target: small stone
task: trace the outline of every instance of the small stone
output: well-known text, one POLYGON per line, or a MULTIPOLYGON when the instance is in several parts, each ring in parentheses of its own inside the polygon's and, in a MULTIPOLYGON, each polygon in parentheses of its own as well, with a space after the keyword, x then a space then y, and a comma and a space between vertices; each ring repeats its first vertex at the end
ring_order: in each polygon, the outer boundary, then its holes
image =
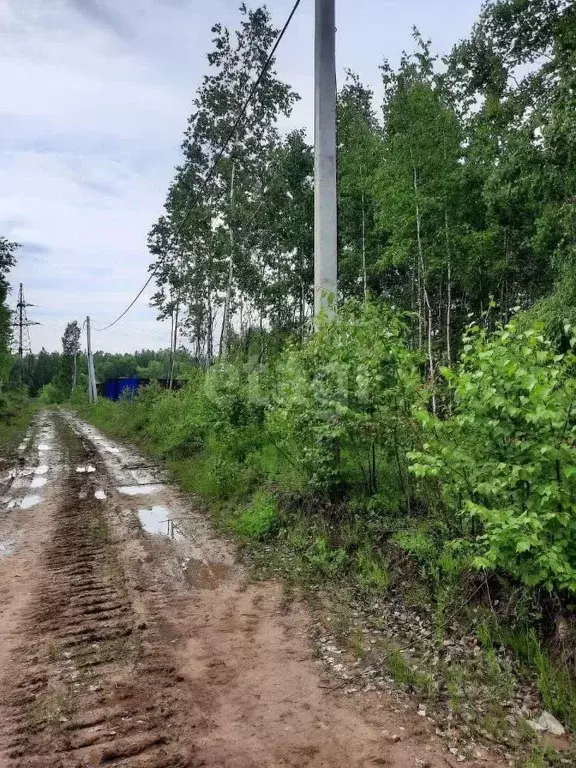
POLYGON ((426 717, 426 715, 427 711, 425 706, 424 705, 420 705, 418 711, 418 715, 422 717, 426 717))
POLYGON ((541 730, 551 733, 557 736, 561 736, 565 734, 565 729, 562 725, 551 713, 544 711, 537 722, 541 730))

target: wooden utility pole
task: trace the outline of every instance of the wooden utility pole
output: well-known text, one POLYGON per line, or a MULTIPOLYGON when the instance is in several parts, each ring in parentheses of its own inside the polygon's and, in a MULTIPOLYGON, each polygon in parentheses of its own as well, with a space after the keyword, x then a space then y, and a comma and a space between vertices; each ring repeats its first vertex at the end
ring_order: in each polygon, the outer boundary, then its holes
POLYGON ((337 284, 337 183, 336 160, 336 76, 335 53, 335 0, 316 0, 315 25, 315 280, 315 315, 323 310, 332 313, 328 298, 336 296, 337 284))

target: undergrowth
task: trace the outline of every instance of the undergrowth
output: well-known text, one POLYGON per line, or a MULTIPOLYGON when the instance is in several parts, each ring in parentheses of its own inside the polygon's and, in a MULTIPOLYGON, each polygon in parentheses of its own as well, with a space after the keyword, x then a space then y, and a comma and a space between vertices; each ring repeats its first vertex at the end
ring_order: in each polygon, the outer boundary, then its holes
MULTIPOLYGON (((572 607, 576 590, 576 486, 574 357, 571 351, 558 353, 539 327, 525 328, 512 322, 490 334, 481 325, 468 328, 460 361, 437 382, 434 392, 422 378, 422 358, 406 344, 403 318, 379 306, 350 302, 303 345, 291 344, 265 367, 255 359, 222 361, 207 370, 196 369, 183 389, 169 393, 152 384, 131 399, 80 406, 82 415, 115 436, 136 441, 145 449, 164 459, 184 489, 201 495, 213 510, 216 520, 239 538, 265 573, 282 574, 287 583, 314 590, 343 584, 356 595, 372 596, 401 593, 406 605, 429 605, 435 640, 440 648, 457 622, 469 623, 482 649, 485 676, 505 695, 507 670, 500 669, 495 649, 505 647, 515 654, 538 685, 544 707, 576 729, 576 692, 571 666, 558 662, 576 636, 572 607), (568 628, 562 647, 552 641, 558 616, 564 615, 568 628)), ((407 669, 402 655, 392 650, 386 659, 390 674, 420 691, 430 691, 429 679, 407 669)), ((447 696, 458 709, 459 674, 466 678, 466 670, 449 672, 446 682, 447 696)))
POLYGON ((39 404, 29 398, 25 389, 0 391, 0 455, 7 457, 15 449, 28 428, 34 415, 38 409, 39 404))

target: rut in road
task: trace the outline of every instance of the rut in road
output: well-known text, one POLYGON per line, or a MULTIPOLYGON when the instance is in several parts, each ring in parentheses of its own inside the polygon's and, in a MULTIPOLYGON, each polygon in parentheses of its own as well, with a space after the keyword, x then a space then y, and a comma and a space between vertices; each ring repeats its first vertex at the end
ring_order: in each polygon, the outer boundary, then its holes
POLYGON ((74 472, 74 465, 85 458, 80 442, 67 434, 70 467, 54 523, 52 539, 41 560, 40 588, 29 610, 22 636, 33 638, 18 651, 7 723, 9 733, 8 762, 19 768, 75 768, 108 764, 137 768, 175 768, 187 764, 177 747, 178 736, 171 727, 176 705, 171 691, 176 683, 175 667, 164 660, 166 648, 152 628, 139 623, 123 583, 123 576, 110 545, 108 528, 99 504, 95 503, 91 480, 74 472))
MULTIPOLYGON (((445 768, 459 765, 483 768, 487 762, 457 762, 424 719, 377 691, 361 692, 349 699, 310 650, 311 619, 304 604, 287 602, 280 583, 254 582, 236 558, 233 545, 217 536, 199 502, 170 486, 162 469, 147 462, 131 447, 117 445, 70 413, 46 413, 39 416, 37 434, 22 443, 20 467, 0 480, 0 606, 0 669, 9 671, 0 675, 0 768, 274 768, 445 768), (174 539, 166 535, 166 517, 178 522, 174 539)), ((502 764, 489 756, 490 768, 502 764)))

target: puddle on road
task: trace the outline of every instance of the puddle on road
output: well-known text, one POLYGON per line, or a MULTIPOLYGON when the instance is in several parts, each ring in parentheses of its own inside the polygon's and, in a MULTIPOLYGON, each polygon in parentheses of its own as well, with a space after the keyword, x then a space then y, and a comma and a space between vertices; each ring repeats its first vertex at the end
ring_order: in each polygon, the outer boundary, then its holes
POLYGON ((32 480, 30 487, 33 489, 44 487, 47 483, 47 479, 43 477, 37 476, 35 476, 32 480))
POLYGON ((0 541, 0 558, 11 555, 14 551, 16 546, 15 542, 11 540, 4 541, 0 541))
POLYGON ((20 508, 21 509, 27 509, 40 503, 44 500, 40 495, 26 495, 23 499, 19 500, 14 500, 10 501, 8 505, 8 509, 20 508))
POLYGON ((184 566, 184 574, 187 582, 192 586, 199 589, 215 589, 230 578, 232 567, 221 563, 209 563, 194 559, 189 559, 184 566))
POLYGON ((96 468, 92 465, 88 464, 89 465, 80 466, 76 467, 76 472, 79 473, 92 473, 96 472, 96 468))
POLYGON ((122 494, 132 496, 153 494, 162 491, 165 487, 161 484, 144 484, 140 485, 134 485, 120 486, 116 489, 122 494))
POLYGON ((95 498, 99 500, 105 500, 107 497, 105 492, 101 489, 97 489, 94 494, 95 498))
POLYGON ((140 522, 145 531, 152 534, 169 535, 169 526, 168 519, 170 514, 167 508, 161 505, 156 505, 150 508, 139 509, 138 514, 140 522))
POLYGON ((49 466, 47 465, 39 465, 39 466, 35 468, 34 473, 36 475, 42 475, 47 474, 49 470, 49 466))

